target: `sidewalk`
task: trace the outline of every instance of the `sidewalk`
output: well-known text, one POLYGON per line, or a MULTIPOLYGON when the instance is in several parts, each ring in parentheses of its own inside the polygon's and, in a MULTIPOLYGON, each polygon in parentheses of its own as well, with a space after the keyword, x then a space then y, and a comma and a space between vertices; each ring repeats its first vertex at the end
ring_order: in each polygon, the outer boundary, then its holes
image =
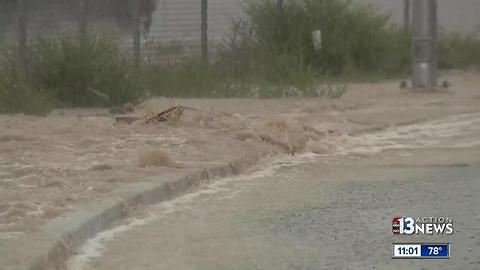
MULTIPOLYGON (((262 157, 279 153, 313 152, 321 154, 333 151, 342 143, 341 138, 363 132, 371 132, 391 126, 408 124, 440 118, 450 115, 480 111, 480 75, 473 73, 450 73, 448 77, 453 86, 449 91, 437 93, 410 93, 399 90, 396 82, 351 85, 343 98, 335 101, 317 98, 265 99, 177 99, 174 103, 198 109, 198 111, 188 111, 177 121, 147 124, 113 125, 114 121, 104 110, 80 110, 58 111, 46 118, 0 115, 0 264, 8 269, 28 269, 35 262, 39 269, 45 265, 44 255, 49 249, 52 259, 60 253, 64 257, 86 238, 110 225, 114 221, 127 215, 137 207, 173 197, 215 177, 238 173, 262 157), (59 239, 69 239, 68 243, 58 244, 59 239)), ((159 111, 169 108, 170 99, 156 99, 147 106, 159 111)), ((137 113, 142 114, 142 108, 137 108, 137 113)))

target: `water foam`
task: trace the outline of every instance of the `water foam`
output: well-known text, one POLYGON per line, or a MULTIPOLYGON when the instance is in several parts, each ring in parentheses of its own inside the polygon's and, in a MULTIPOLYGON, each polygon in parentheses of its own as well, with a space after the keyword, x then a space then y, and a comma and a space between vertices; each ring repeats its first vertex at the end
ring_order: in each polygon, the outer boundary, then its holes
POLYGON ((189 204, 200 196, 222 193, 227 193, 219 198, 219 200, 231 199, 239 195, 241 191, 227 187, 231 182, 256 180, 266 177, 273 176, 280 168, 289 167, 313 161, 318 155, 309 153, 295 156, 282 156, 271 160, 261 166, 262 169, 253 171, 248 174, 229 177, 216 180, 196 191, 191 193, 185 194, 173 200, 167 201, 151 206, 147 210, 148 214, 146 217, 129 219, 126 224, 119 225, 107 230, 101 232, 89 239, 79 248, 78 253, 70 258, 67 262, 67 269, 72 270, 82 270, 86 269, 91 261, 96 258, 101 257, 105 249, 105 245, 112 240, 118 235, 134 228, 141 226, 170 214, 187 209, 189 209, 189 204))
MULTIPOLYGON (((480 145, 480 113, 472 113, 452 116, 439 120, 405 126, 393 127, 380 132, 350 137, 337 138, 335 155, 347 155, 360 153, 365 154, 373 154, 388 150, 412 149, 435 146, 442 147, 468 147, 480 145)), ((88 240, 81 246, 77 255, 73 256, 67 261, 68 270, 84 270, 93 259, 102 256, 106 243, 112 240, 117 235, 165 216, 182 210, 189 209, 189 204, 200 196, 223 193, 219 200, 231 199, 242 193, 243 189, 233 189, 226 186, 230 183, 240 181, 249 181, 272 176, 282 167, 289 167, 314 161, 317 157, 321 157, 326 155, 317 155, 309 153, 295 156, 283 156, 269 161, 261 167, 256 167, 261 169, 248 174, 219 179, 194 192, 183 195, 171 201, 166 201, 150 207, 147 211, 149 215, 143 218, 131 218, 127 224, 121 225, 99 233, 94 237, 88 240)), ((336 139, 329 137, 334 141, 336 139)))
POLYGON ((396 127, 392 127, 380 132, 359 135, 359 136, 341 138, 341 143, 337 143, 336 154, 346 155, 351 154, 373 154, 388 150, 393 150, 414 149, 426 147, 470 147, 480 145, 480 113, 471 113, 452 116, 439 120, 405 126, 396 127))

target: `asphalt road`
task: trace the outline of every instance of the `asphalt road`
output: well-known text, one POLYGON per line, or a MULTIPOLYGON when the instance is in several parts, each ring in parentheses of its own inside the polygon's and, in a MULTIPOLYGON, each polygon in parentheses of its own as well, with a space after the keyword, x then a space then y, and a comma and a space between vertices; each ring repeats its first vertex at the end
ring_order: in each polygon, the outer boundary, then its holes
POLYGON ((82 269, 209 269, 463 269, 480 269, 480 162, 479 147, 454 151, 436 150, 414 150, 415 158, 408 157, 401 152, 390 152, 367 158, 349 157, 330 158, 322 157, 286 158, 264 166, 263 172, 215 183, 197 192, 180 198, 170 203, 166 203, 149 208, 144 216, 139 216, 126 231, 117 234, 106 243, 101 257, 96 258, 82 269), (450 236, 394 236, 391 231, 391 218, 396 215, 407 216, 434 216, 453 217, 455 233, 450 236), (391 260, 392 242, 452 242, 452 258, 448 260, 391 260), (447 154, 452 157, 454 162, 435 160, 425 163, 418 161, 424 156, 447 154), (398 162, 392 162, 392 156, 397 156, 398 162))
MULTIPOLYGON (((69 263, 71 270, 108 269, 164 269, 187 270, 266 269, 276 270, 311 269, 447 269, 472 270, 480 268, 480 151, 478 126, 470 124, 470 132, 457 133, 440 139, 438 129, 433 129, 437 140, 433 143, 409 145, 399 134, 408 133, 403 129, 394 136, 376 135, 361 147, 351 147, 356 151, 335 155, 317 156, 307 155, 272 159, 252 169, 251 173, 233 178, 221 179, 175 200, 150 207, 133 219, 129 220, 89 241, 69 263), (391 234, 393 216, 434 217, 450 217, 454 219, 454 235, 400 236, 391 234), (393 242, 451 242, 451 260, 392 260, 392 246, 393 242), (383 145, 381 150, 357 152, 366 146, 378 150, 378 145, 383 145), (387 138, 393 138, 403 144, 395 144, 387 138)), ((422 130, 425 138, 425 128, 414 128, 410 130, 422 130)))

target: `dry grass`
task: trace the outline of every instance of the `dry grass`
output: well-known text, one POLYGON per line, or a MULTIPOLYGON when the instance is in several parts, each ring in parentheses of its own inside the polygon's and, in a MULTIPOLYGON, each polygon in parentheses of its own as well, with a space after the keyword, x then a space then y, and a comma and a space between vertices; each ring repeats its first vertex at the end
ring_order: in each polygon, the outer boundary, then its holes
POLYGON ((241 141, 254 140, 263 142, 279 148, 287 153, 292 154, 303 152, 311 152, 317 154, 323 154, 331 152, 331 146, 324 142, 330 131, 321 131, 311 126, 305 125, 303 126, 294 121, 289 121, 282 119, 266 122, 263 128, 260 128, 256 130, 245 130, 235 133, 234 138, 241 141))
POLYGON ((186 165, 178 163, 179 162, 174 161, 172 157, 167 152, 157 149, 144 149, 139 152, 138 157, 138 166, 143 168, 148 167, 163 167, 178 168, 178 169, 187 167, 186 165))
POLYGON ((264 132, 260 132, 259 134, 259 138, 263 141, 265 142, 281 148, 288 152, 288 153, 293 154, 296 152, 290 144, 288 140, 284 140, 281 138, 276 136, 269 133, 264 132))

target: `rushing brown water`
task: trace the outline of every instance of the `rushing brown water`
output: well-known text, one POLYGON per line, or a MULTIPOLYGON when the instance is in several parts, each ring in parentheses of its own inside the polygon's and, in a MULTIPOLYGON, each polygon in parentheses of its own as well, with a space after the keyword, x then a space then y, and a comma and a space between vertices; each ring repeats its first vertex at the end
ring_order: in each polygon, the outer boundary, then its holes
POLYGON ((259 181, 263 178, 275 175, 280 169, 304 163, 316 162, 337 155, 371 155, 386 151, 395 150, 406 151, 414 149, 427 148, 469 148, 480 146, 480 113, 471 113, 447 117, 442 119, 398 127, 392 127, 382 131, 354 136, 346 136, 338 137, 330 142, 331 152, 320 155, 304 154, 293 156, 280 156, 268 160, 251 172, 243 175, 219 179, 192 193, 187 194, 173 200, 149 207, 147 217, 132 218, 125 223, 100 233, 93 238, 88 240, 80 249, 78 254, 72 257, 67 264, 69 270, 91 269, 86 266, 90 261, 101 256, 107 242, 112 240, 118 235, 139 226, 143 226, 148 223, 174 213, 190 208, 193 201, 203 195, 221 194, 220 199, 225 198, 231 199, 245 190, 232 188, 230 183, 240 181, 244 182, 259 181))
MULTIPOLYGON (((307 152, 326 155, 334 153, 361 155, 391 149, 420 147, 436 144, 446 146, 458 136, 467 136, 478 127, 478 111, 480 99, 478 88, 480 81, 478 73, 452 73, 447 75, 454 86, 448 91, 433 93, 413 93, 399 90, 397 82, 370 83, 351 85, 346 95, 340 100, 315 98, 261 99, 178 99, 176 103, 199 109, 183 116, 179 121, 168 123, 116 125, 111 117, 98 110, 65 110, 43 118, 18 115, 0 115, 0 238, 34 231, 47 221, 75 208, 81 203, 111 197, 119 187, 138 182, 146 177, 179 170, 189 171, 223 163, 262 149, 275 154, 287 153, 298 154, 307 152)), ((152 106, 160 110, 167 108, 172 100, 158 99, 151 102, 152 106)), ((467 144, 479 143, 473 139, 462 141, 467 144)))

